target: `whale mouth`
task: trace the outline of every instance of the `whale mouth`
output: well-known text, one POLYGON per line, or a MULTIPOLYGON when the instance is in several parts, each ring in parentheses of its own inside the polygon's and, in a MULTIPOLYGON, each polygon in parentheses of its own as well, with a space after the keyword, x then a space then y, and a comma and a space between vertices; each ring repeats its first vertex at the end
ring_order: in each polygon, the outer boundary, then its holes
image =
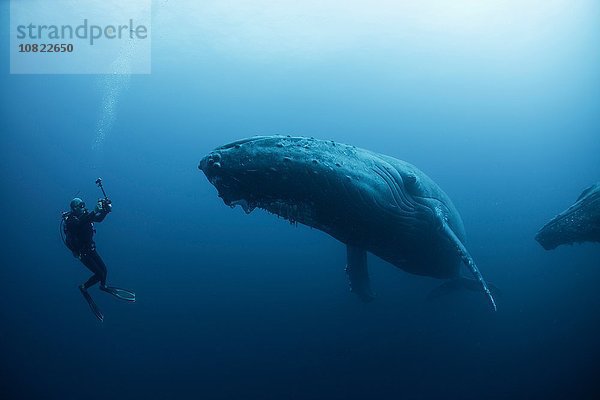
POLYGON ((217 189, 219 196, 227 206, 234 208, 238 205, 248 214, 256 208, 256 204, 250 200, 248 200, 248 196, 241 194, 238 190, 236 186, 226 179, 219 176, 211 176, 209 179, 210 183, 217 189))
POLYGON ((261 209, 284 219, 293 224, 301 223, 308 224, 316 222, 315 213, 313 204, 305 203, 298 203, 282 199, 270 199, 250 200, 246 198, 226 197, 219 189, 219 197, 223 199, 224 203, 231 208, 238 206, 247 214, 252 213, 256 208, 261 209))
POLYGON ((236 206, 240 206, 246 214, 250 214, 257 206, 253 203, 249 202, 248 201, 244 199, 239 199, 241 200, 230 201, 228 205, 232 208, 235 208, 236 206))
POLYGON ((226 205, 232 208, 239 206, 246 214, 251 214, 256 208, 261 209, 284 219, 293 224, 300 222, 305 224, 316 223, 314 204, 309 203, 295 202, 289 199, 273 198, 255 198, 251 196, 242 195, 238 193, 230 186, 217 177, 214 184, 218 191, 218 195, 226 205))

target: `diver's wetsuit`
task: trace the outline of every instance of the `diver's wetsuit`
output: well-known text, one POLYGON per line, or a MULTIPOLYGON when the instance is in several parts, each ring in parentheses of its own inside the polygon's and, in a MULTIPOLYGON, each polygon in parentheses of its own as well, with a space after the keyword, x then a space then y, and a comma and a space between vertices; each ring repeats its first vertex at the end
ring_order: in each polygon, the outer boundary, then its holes
POLYGON ((95 274, 87 280, 83 286, 87 289, 99 282, 104 286, 106 285, 107 273, 107 268, 97 251, 93 237, 95 230, 93 226, 93 222, 102 222, 105 218, 109 211, 101 211, 99 212, 94 211, 90 212, 85 212, 82 216, 77 216, 71 212, 66 215, 64 231, 66 235, 66 244, 76 257, 78 257, 84 265, 95 274))

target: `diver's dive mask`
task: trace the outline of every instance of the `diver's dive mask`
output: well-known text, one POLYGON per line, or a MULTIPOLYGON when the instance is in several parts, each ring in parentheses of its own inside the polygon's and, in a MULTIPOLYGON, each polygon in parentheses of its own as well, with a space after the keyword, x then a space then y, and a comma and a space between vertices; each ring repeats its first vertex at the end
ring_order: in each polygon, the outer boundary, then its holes
POLYGON ((85 203, 82 199, 78 198, 74 198, 70 203, 70 207, 72 212, 77 216, 83 215, 86 212, 85 203))

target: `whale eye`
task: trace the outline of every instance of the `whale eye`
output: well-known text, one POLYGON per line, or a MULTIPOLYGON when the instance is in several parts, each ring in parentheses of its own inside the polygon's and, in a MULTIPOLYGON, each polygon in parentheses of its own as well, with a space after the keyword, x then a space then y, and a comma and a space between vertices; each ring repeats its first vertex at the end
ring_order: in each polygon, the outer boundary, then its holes
POLYGON ((420 186, 419 181, 416 175, 415 175, 411 173, 410 174, 403 176, 403 180, 405 187, 409 193, 414 194, 418 193, 419 191, 420 186))
POLYGON ((417 179, 417 178, 415 175, 411 174, 404 176, 405 185, 412 187, 418 186, 417 179))

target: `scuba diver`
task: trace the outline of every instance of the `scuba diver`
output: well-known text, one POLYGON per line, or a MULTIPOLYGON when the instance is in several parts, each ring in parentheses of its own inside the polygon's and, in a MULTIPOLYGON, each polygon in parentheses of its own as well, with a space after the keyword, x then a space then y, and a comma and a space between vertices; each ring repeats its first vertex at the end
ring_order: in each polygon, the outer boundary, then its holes
POLYGON ((93 274, 86 282, 79 286, 80 291, 88 303, 95 316, 102 322, 104 318, 102 313, 89 294, 88 289, 97 283, 100 283, 99 289, 118 298, 130 302, 135 302, 135 292, 128 290, 106 285, 107 273, 107 268, 97 251, 93 236, 95 232, 94 222, 102 222, 112 210, 112 201, 107 197, 102 185, 102 181, 99 177, 95 183, 101 188, 104 198, 99 199, 93 212, 88 211, 83 200, 77 197, 70 201, 70 212, 63 212, 61 226, 61 233, 63 241, 76 258, 80 260, 93 274))

